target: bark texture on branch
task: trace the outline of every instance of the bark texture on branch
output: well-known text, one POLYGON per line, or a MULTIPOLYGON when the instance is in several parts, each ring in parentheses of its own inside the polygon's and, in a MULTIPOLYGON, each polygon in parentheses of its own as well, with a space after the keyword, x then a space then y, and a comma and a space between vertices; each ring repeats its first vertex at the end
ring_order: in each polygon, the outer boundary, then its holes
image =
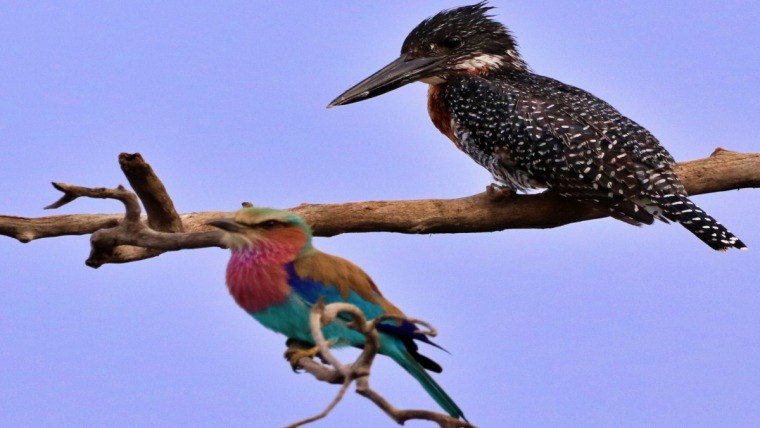
MULTIPOLYGON (((393 232, 415 234, 489 232, 517 228, 549 228, 607 216, 592 205, 566 199, 548 192, 536 195, 519 195, 496 200, 485 193, 454 199, 356 202, 335 204, 303 204, 290 210, 300 215, 313 227, 315 236, 332 236, 344 233, 373 232, 393 232)), ((120 162, 131 183, 139 190, 137 194, 149 214, 140 218, 149 226, 137 234, 122 233, 109 236, 113 253, 92 263, 123 263, 157 255, 164 251, 219 246, 218 238, 205 223, 210 220, 228 216, 229 212, 208 212, 177 214, 164 186, 139 154, 121 154, 120 162), (196 237, 197 232, 209 232, 196 237), (131 248, 126 245, 144 248, 131 248)), ((679 164, 676 170, 690 195, 694 195, 746 188, 760 187, 760 154, 740 153, 717 149, 710 157, 679 164)), ((81 214, 31 218, 12 216, 0 216, 0 234, 25 242, 48 237, 91 234, 102 229, 109 231, 122 223, 124 214, 81 214)), ((71 195, 66 195, 56 203, 56 207, 73 200, 71 195)), ((101 197, 97 192, 78 196, 101 197)), ((102 232, 98 238, 101 242, 106 240, 102 232)))

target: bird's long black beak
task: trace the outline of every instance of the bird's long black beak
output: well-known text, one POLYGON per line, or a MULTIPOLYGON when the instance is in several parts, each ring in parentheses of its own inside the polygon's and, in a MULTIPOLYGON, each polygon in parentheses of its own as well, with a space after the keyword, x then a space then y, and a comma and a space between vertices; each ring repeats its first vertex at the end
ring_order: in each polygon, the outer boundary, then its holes
POLYGON ((207 221, 206 224, 230 232, 239 232, 243 230, 243 226, 238 223, 234 220, 230 218, 222 218, 224 219, 219 219, 207 221))
POLYGON ((330 103, 326 108, 353 103, 374 97, 388 92, 412 82, 429 77, 437 72, 442 58, 416 58, 408 59, 405 54, 372 75, 346 91, 330 103))

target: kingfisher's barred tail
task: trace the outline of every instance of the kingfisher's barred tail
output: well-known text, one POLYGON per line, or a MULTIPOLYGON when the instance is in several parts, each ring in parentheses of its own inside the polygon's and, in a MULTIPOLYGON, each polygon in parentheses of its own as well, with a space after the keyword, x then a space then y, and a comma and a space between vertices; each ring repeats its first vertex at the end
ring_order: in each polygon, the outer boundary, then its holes
POLYGON ((746 245, 717 221, 700 208, 685 196, 677 195, 671 195, 662 198, 656 203, 663 208, 666 216, 672 220, 679 223, 712 248, 719 251, 726 251, 731 248, 743 249, 747 249, 746 245))

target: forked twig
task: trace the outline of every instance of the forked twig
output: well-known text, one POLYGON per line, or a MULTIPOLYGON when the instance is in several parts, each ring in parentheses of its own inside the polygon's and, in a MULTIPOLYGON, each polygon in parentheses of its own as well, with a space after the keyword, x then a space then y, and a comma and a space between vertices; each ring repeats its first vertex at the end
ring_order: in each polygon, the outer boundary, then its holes
POLYGON ((121 221, 106 224, 91 233, 91 253, 85 262, 89 267, 97 268, 106 263, 116 263, 140 260, 156 256, 164 252, 186 249, 212 247, 223 247, 220 231, 213 231, 190 233, 171 233, 182 228, 182 223, 163 185, 150 167, 137 155, 121 154, 120 161, 127 177, 139 184, 142 201, 149 201, 150 207, 147 218, 142 219, 140 201, 135 193, 120 185, 115 188, 92 188, 56 182, 52 183, 55 188, 64 193, 57 201, 49 205, 44 209, 57 209, 82 197, 119 200, 124 204, 125 213, 121 221))

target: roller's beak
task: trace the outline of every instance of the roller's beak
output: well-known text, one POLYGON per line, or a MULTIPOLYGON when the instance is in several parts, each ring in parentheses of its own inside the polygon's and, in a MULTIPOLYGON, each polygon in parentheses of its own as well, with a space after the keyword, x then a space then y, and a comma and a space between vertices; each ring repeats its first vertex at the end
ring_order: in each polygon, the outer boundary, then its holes
POLYGON ((244 229, 242 225, 230 218, 211 220, 205 223, 208 225, 216 227, 225 231, 232 232, 240 232, 244 229))
POLYGON ((415 58, 409 59, 403 55, 380 70, 343 93, 330 103, 326 108, 353 103, 374 97, 388 92, 412 82, 420 80, 433 75, 438 71, 442 58, 415 58))

